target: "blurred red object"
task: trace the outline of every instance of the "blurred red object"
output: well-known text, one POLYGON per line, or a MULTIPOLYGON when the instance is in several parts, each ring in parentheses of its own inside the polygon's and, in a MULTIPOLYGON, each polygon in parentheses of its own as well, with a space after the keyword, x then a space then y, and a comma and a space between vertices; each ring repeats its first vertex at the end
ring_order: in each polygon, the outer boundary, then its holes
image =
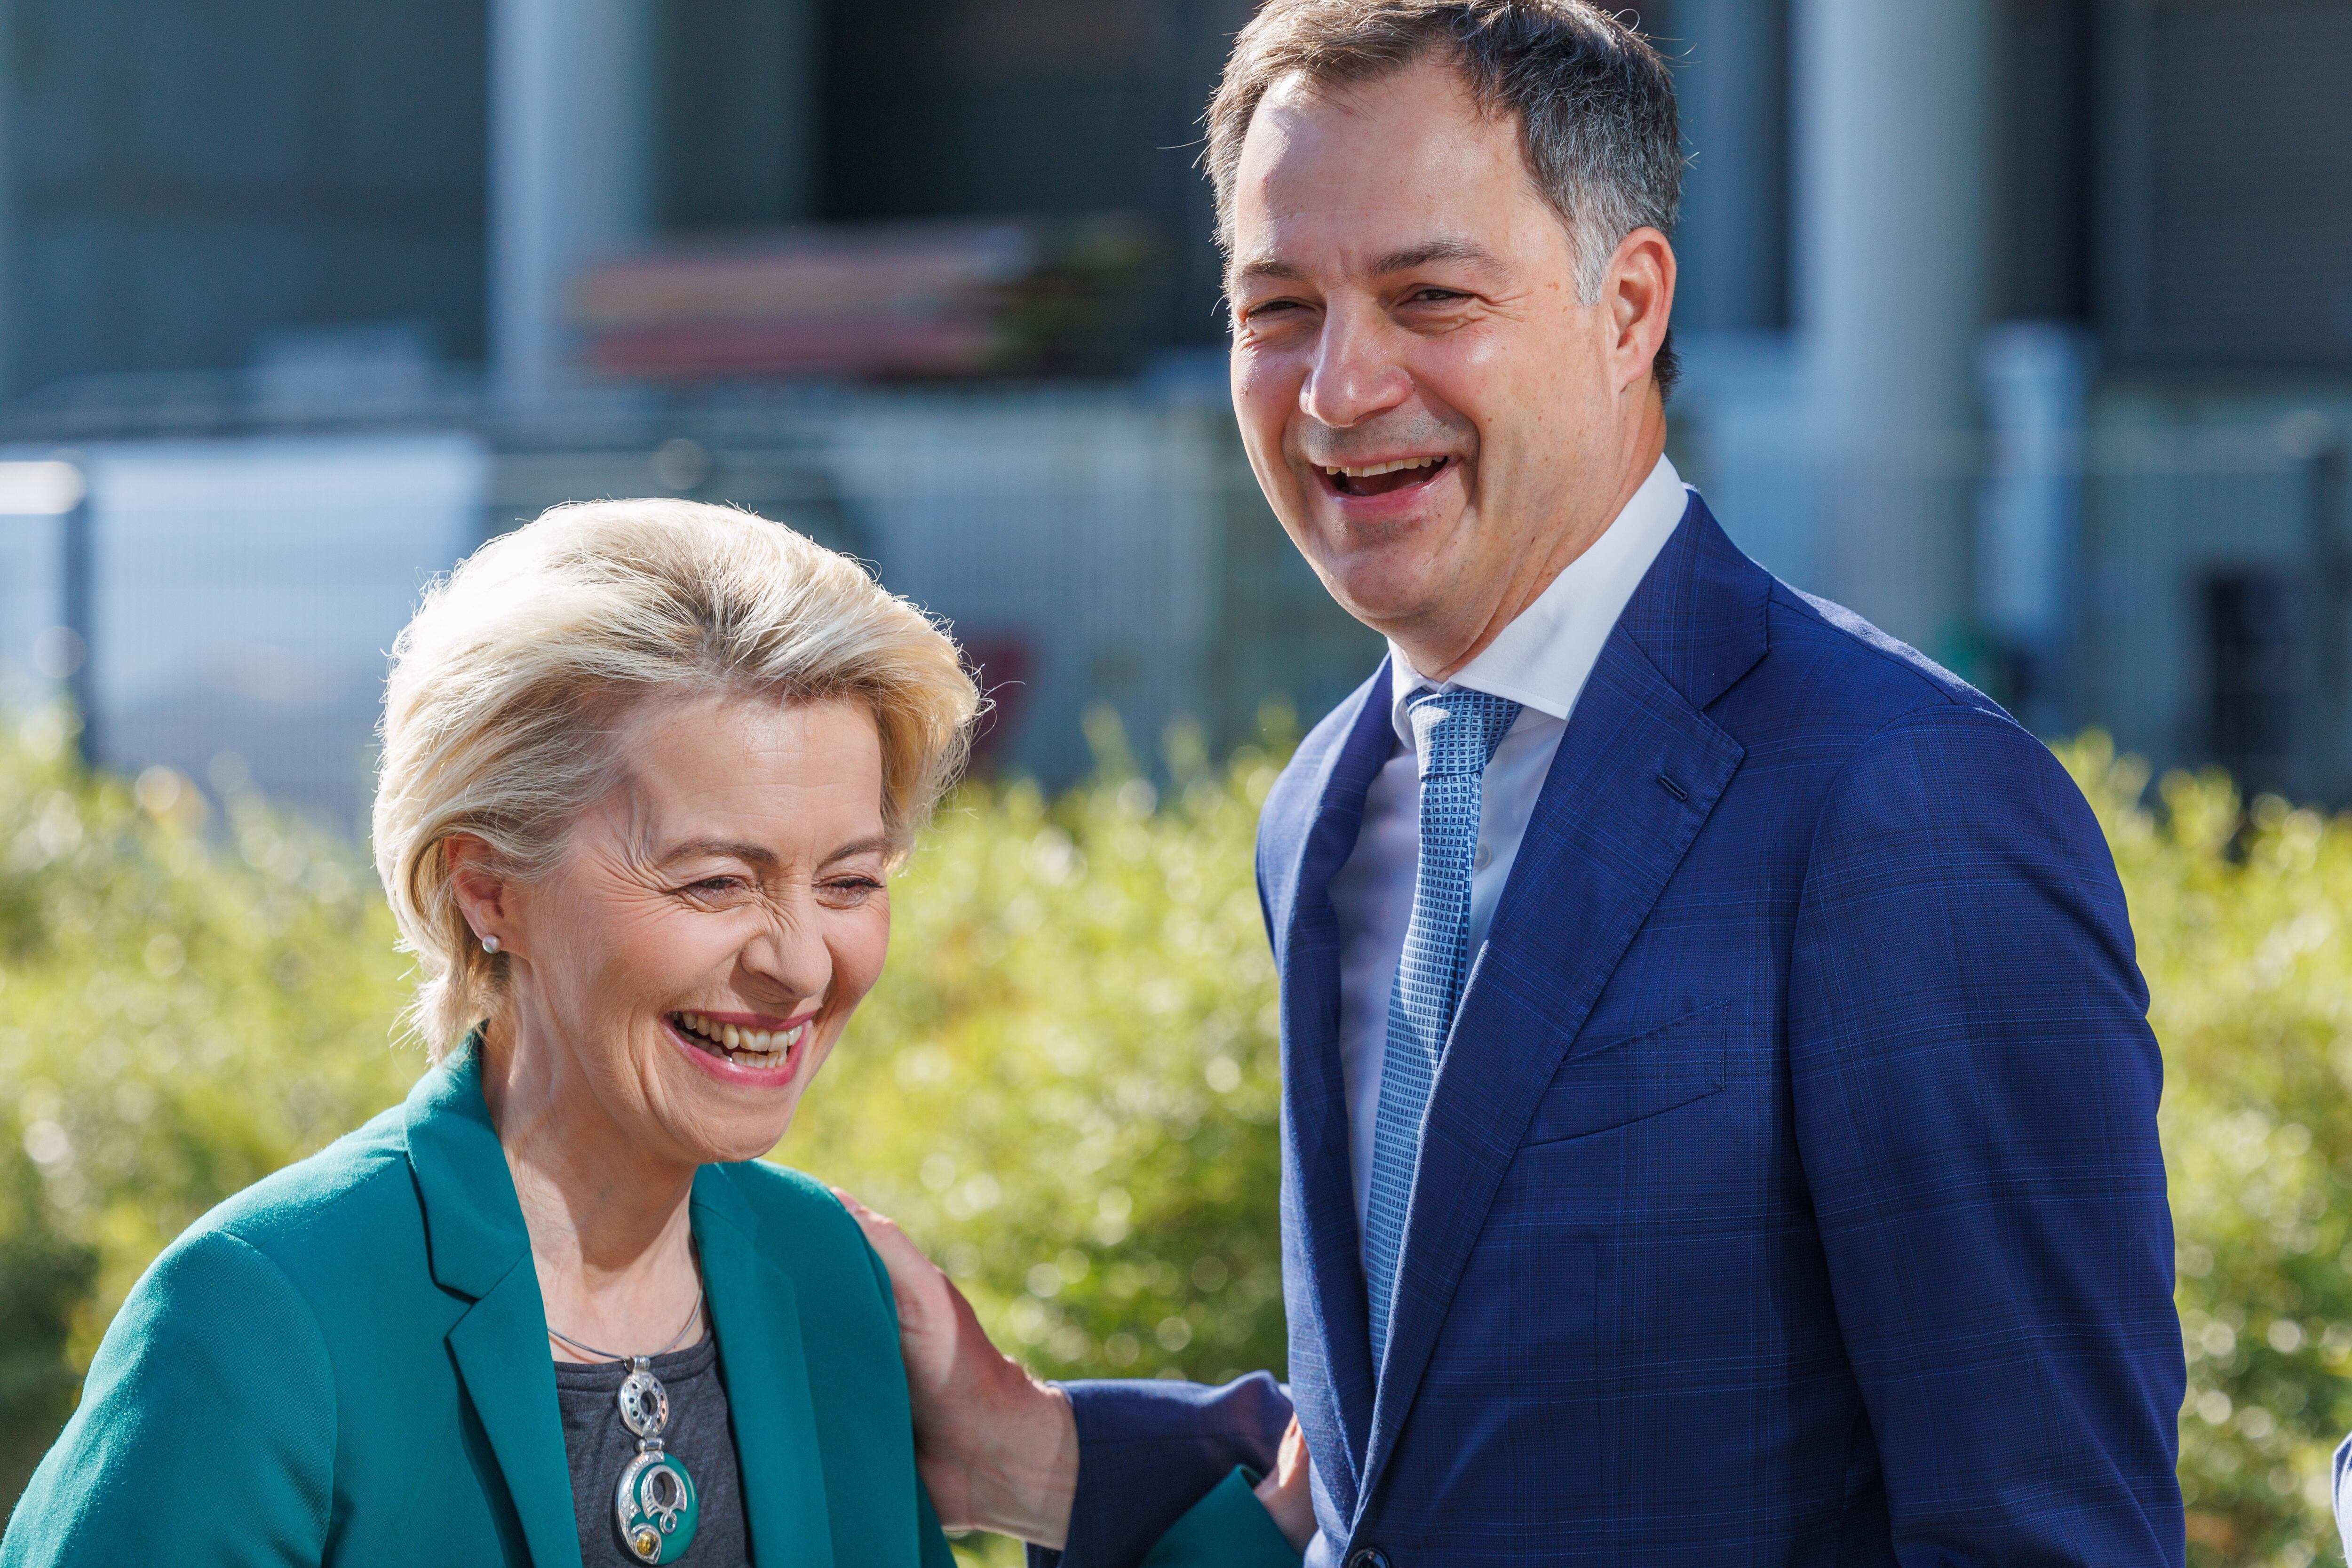
POLYGON ((808 375, 887 378, 1110 373, 1134 356, 1135 306, 1154 256, 1150 241, 1131 221, 1109 216, 1039 224, 991 221, 822 226, 695 241, 591 268, 580 279, 576 301, 590 365, 613 374, 675 380, 808 375))
POLYGON ((1034 269, 1039 247, 1030 231, 1018 224, 899 224, 789 230, 759 238, 708 242, 604 264, 583 276, 577 299, 593 365, 614 373, 651 376, 818 374, 881 375, 977 374, 1003 355, 1002 333, 996 323, 1003 291, 1034 269))

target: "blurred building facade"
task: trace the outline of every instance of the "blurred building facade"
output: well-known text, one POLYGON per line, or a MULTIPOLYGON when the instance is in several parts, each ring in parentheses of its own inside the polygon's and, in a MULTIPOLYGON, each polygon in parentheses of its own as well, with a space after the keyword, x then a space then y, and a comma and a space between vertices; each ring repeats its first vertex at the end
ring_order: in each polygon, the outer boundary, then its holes
POLYGON ((1675 448, 1748 550, 1791 581, 1846 603, 1984 683, 2045 734, 2096 722, 2162 765, 2220 762, 2252 785, 2339 803, 2352 798, 2347 535, 2352 518, 2343 453, 2352 434, 2352 6, 2310 0, 1676 0, 1661 30, 1678 39, 1691 164, 1678 319, 1691 369, 1675 448))
MULTIPOLYGON (((194 8, 167 0, 9 0, 0 46, 0 457, 77 464, 87 493, 72 510, 0 517, 0 658, 19 691, 74 682, 105 762, 236 772, 349 821, 364 797, 372 674, 423 580, 488 534, 560 500, 656 492, 740 501, 867 556, 886 581, 952 620, 999 696, 995 759, 1058 783, 1087 765, 1082 713, 1108 701, 1142 747, 1182 714, 1229 742, 1277 692, 1311 718, 1359 678, 1375 644, 1331 607, 1258 501, 1222 405, 1217 272, 1194 124, 1246 0, 375 0, 194 8), (792 235, 1013 222, 1045 237, 1109 222, 1139 240, 1097 351, 929 384, 770 372, 600 374, 583 279, 648 258, 772 258, 792 235)), ((1689 366, 1673 449, 1744 546, 1796 584, 1843 600, 1985 683, 2045 732, 2098 721, 2163 763, 2221 760, 2261 786, 2352 799, 2352 524, 2344 456, 2352 411, 2352 7, 2305 0, 1652 0, 1641 19, 1677 61, 1692 154, 1676 331, 1689 366)), ((1034 316, 1081 285, 1045 267, 1019 308, 1034 316)))

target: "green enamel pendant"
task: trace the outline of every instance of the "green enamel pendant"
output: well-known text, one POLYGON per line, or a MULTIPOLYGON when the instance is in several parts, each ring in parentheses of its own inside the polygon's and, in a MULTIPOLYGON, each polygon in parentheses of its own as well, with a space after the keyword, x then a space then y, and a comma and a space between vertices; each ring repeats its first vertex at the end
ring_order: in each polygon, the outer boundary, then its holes
POLYGON ((616 1517, 622 1539, 640 1563, 664 1565, 677 1562, 692 1544, 698 1523, 698 1493, 684 1463, 665 1451, 661 1435, 668 1415, 667 1391, 650 1370, 647 1358, 637 1357, 619 1391, 618 1401, 624 1423, 639 1440, 639 1451, 622 1473, 615 1497, 616 1517))
POLYGON ((688 1471, 678 1460, 662 1451, 656 1439, 652 1448, 641 1450, 624 1471, 616 1499, 617 1516, 623 1538, 638 1560, 648 1564, 674 1563, 691 1545, 698 1524, 698 1498, 688 1471))

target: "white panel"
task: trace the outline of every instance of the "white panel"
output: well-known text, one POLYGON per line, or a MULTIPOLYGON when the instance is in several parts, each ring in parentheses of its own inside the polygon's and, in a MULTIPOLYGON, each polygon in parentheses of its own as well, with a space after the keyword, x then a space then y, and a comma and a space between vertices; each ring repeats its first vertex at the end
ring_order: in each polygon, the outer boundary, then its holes
POLYGON ((883 581, 952 623, 959 637, 979 644, 1011 635, 1025 643, 1034 660, 1025 690, 1010 696, 1020 721, 1012 760, 1052 782, 1067 781, 1090 764, 1080 720, 1090 699, 1107 700, 1119 711, 1139 758, 1149 765, 1169 721, 1203 712, 1218 499, 1207 441, 1166 407, 1079 403, 1044 394, 1033 401, 874 405, 836 429, 844 494, 872 531, 883 581))
POLYGON ((166 763, 202 780, 221 753, 235 753, 264 792, 321 811, 345 826, 357 822, 367 795, 369 753, 388 651, 429 576, 452 565, 478 537, 488 470, 486 453, 467 436, 427 436, 127 445, 94 449, 89 464, 96 578, 92 678, 100 758, 123 770, 166 763))
POLYGON ((44 633, 63 619, 62 547, 64 519, 54 515, 0 515, 0 705, 12 707, 46 700, 56 692, 56 682, 40 669, 36 649, 44 633))

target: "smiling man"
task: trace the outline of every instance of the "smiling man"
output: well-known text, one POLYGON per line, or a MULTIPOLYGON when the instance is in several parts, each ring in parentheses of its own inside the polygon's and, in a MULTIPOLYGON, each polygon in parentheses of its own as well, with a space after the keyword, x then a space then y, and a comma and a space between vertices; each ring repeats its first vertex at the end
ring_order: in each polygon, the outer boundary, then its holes
POLYGON ((2160 1072, 2123 898, 2095 819, 2055 759, 1985 696, 1851 615, 1781 584, 1740 554, 1664 457, 1680 148, 1668 70, 1638 35, 1580 0, 1272 0, 1240 37, 1210 116, 1210 160, 1230 268, 1234 404, 1255 472, 1283 525, 1338 601, 1390 640, 1387 662, 1303 743, 1265 806, 1257 867, 1283 1001, 1283 1239, 1291 1383, 1039 1384, 988 1346, 954 1289, 886 1226, 928 1479, 945 1515, 1063 1549, 1066 1564, 1267 1560, 1267 1513, 1313 1564, 2179 1564, 2184 1551, 2173 1426, 2184 1384, 2157 1111, 2160 1072))

